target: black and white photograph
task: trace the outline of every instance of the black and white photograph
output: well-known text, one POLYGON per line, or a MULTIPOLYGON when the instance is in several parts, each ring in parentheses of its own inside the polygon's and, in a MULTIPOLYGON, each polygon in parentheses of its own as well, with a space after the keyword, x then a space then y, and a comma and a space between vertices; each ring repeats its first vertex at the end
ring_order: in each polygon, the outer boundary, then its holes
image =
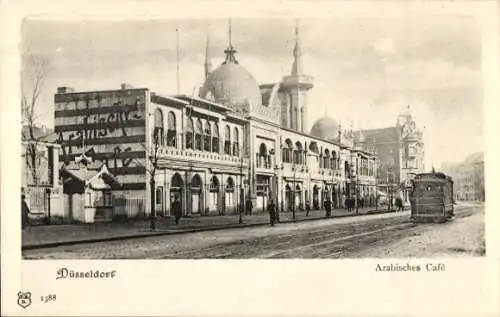
POLYGON ((22 24, 22 186, 21 190, 22 250, 23 259, 316 259, 407 257, 480 257, 485 255, 484 218, 485 197, 481 38, 476 20, 458 16, 413 16, 396 19, 284 19, 230 18, 222 19, 142 19, 130 21, 64 21, 30 18, 22 24))
POLYGON ((338 1, 322 0, 214 1, 192 0, 54 1, 8 0, 0 4, 0 89, 1 111, 0 200, 2 212, 2 316, 298 316, 476 316, 493 317, 499 314, 500 234, 497 193, 500 84, 500 30, 498 1, 338 1))

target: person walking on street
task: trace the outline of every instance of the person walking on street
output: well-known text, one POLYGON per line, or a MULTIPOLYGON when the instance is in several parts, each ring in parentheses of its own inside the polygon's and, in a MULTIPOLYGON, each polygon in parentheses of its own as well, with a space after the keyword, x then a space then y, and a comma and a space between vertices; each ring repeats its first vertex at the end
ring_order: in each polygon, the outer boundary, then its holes
POLYGON ((331 216, 331 202, 330 200, 326 200, 324 204, 325 210, 326 212, 326 216, 327 218, 331 216))
POLYGON ((181 218, 182 214, 181 206, 177 196, 174 198, 174 202, 172 204, 172 210, 175 217, 175 221, 176 225, 178 225, 181 218))
POLYGON ((248 215, 252 215, 252 210, 253 206, 252 202, 249 198, 246 200, 245 211, 246 211, 245 214, 248 215))
POLYGON ((396 205, 398 212, 400 211, 404 211, 404 208, 402 200, 400 197, 397 197, 396 200, 396 205))
POLYGON ((310 210, 311 212, 311 207, 309 201, 306 201, 306 206, 305 204, 306 212, 306 216, 309 216, 310 210))
POLYGON ((270 222, 273 227, 276 219, 275 211, 276 213, 276 207, 273 199, 271 198, 268 204, 268 209, 270 218, 270 222))
POLYGON ((28 225, 29 221, 29 215, 30 211, 28 205, 26 201, 26 197, 23 193, 21 196, 22 215, 22 229, 23 229, 28 225))

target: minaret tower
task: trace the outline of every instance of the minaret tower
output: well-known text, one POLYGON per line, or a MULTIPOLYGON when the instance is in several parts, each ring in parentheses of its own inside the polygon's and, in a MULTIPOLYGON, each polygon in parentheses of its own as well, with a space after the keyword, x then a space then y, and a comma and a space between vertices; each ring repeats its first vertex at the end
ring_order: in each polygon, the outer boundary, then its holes
POLYGON ((297 20, 295 28, 295 35, 296 39, 295 46, 293 51, 294 59, 292 67, 291 75, 287 76, 283 79, 283 86, 286 88, 290 95, 290 105, 289 103, 290 119, 288 128, 301 132, 306 132, 308 127, 307 118, 307 93, 313 86, 313 77, 304 74, 302 66, 299 30, 299 25, 297 20))
POLYGON ((211 56, 210 53, 210 42, 209 33, 207 33, 206 43, 205 60, 204 66, 205 74, 205 78, 206 80, 209 76, 212 70, 211 56))

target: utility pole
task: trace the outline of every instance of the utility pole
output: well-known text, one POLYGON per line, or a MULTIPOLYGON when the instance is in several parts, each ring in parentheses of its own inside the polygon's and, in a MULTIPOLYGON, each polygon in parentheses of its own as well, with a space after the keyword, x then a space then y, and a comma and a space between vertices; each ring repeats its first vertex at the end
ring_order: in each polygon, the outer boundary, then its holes
POLYGON ((356 167, 355 184, 356 209, 356 214, 358 214, 359 208, 359 202, 358 204, 359 196, 359 192, 358 185, 359 179, 358 177, 359 173, 358 169, 359 165, 358 163, 359 159, 359 155, 358 158, 356 160, 356 167))
POLYGON ((293 163, 292 168, 294 172, 293 175, 293 188, 292 192, 293 194, 292 217, 294 221, 296 218, 295 214, 296 194, 296 184, 295 186, 296 169, 295 158, 293 158, 293 163))
POLYGON ((243 223, 243 219, 242 212, 244 201, 243 196, 243 185, 242 181, 243 173, 243 159, 241 156, 240 161, 240 177, 239 198, 239 202, 238 206, 239 210, 239 224, 241 224, 243 223))

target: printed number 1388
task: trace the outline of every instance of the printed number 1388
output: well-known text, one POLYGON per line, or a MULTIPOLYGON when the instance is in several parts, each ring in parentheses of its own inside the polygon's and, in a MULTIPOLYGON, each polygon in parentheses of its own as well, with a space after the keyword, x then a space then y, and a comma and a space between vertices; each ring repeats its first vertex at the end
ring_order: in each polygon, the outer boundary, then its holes
POLYGON ((56 301, 56 296, 55 294, 51 294, 49 295, 41 296, 40 298, 42 302, 47 303, 52 301, 56 301))

